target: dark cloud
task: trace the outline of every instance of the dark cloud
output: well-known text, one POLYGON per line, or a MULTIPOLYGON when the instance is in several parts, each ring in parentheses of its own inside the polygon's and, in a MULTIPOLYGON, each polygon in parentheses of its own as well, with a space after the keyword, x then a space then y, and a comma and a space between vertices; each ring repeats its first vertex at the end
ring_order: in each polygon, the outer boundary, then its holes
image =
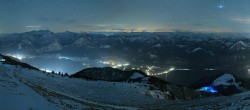
POLYGON ((55 18, 43 17, 39 17, 38 20, 44 22, 61 22, 63 20, 60 18, 55 18))
POLYGON ((114 28, 110 30, 121 31, 127 31, 127 29, 119 28, 114 28))
POLYGON ((196 23, 192 25, 198 27, 204 26, 204 25, 200 23, 196 23))
POLYGON ((43 17, 39 17, 38 20, 42 22, 57 22, 61 23, 72 24, 80 22, 80 20, 76 19, 67 19, 57 18, 43 17))
POLYGON ((69 19, 71 20, 65 20, 61 22, 72 24, 81 22, 79 21, 81 20, 76 19, 69 19))
POLYGON ((112 28, 108 26, 104 26, 92 25, 75 25, 74 27, 82 29, 95 30, 100 30, 109 29, 112 28))

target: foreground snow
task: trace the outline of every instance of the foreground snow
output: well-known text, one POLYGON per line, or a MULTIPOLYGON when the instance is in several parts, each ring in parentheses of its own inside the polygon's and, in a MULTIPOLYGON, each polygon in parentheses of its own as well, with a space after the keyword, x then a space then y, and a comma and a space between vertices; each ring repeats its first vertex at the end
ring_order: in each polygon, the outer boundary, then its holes
MULTIPOLYGON (((190 100, 178 100, 172 101, 164 99, 162 93, 158 91, 149 91, 147 84, 134 83, 130 83, 98 81, 87 81, 87 80, 64 77, 57 75, 48 74, 38 71, 26 69, 19 67, 12 66, 6 65, 0 65, 0 109, 7 110, 12 110, 16 109, 21 110, 33 109, 50 110, 69 109, 91 109, 95 108, 100 109, 246 109, 244 110, 250 109, 250 92, 247 92, 231 96, 223 97, 214 97, 202 99, 190 100)), ((134 77, 140 77, 135 74, 134 77)))
MULTIPOLYGON (((60 108, 55 105, 50 103, 46 100, 39 94, 12 76, 14 74, 9 74, 4 71, 6 69, 1 68, 0 71, 0 109, 3 110, 34 110, 32 109, 39 110, 58 110, 62 109, 60 108)), ((12 70, 8 70, 6 71, 10 71, 12 70)))

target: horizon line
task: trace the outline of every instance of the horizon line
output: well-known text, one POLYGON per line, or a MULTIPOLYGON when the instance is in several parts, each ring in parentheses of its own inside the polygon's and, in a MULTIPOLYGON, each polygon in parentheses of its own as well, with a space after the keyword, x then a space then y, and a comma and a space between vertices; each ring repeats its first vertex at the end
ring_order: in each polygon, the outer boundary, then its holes
POLYGON ((19 32, 14 32, 4 33, 0 33, 1 34, 18 34, 31 32, 36 31, 48 31, 54 33, 63 33, 67 32, 76 33, 231 33, 246 34, 250 34, 250 32, 233 32, 227 31, 229 32, 224 31, 222 32, 210 31, 212 32, 204 31, 83 31, 77 32, 71 31, 65 30, 67 31, 57 31, 59 32, 48 30, 50 29, 42 29, 38 30, 34 30, 19 32))

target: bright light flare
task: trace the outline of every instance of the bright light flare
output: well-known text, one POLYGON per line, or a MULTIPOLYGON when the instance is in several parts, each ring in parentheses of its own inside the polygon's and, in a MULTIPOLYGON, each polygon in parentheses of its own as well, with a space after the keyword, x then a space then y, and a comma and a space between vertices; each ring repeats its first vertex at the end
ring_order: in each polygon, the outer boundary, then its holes
POLYGON ((250 78, 250 69, 248 69, 248 74, 250 78))
POLYGON ((126 67, 130 65, 129 63, 118 63, 114 61, 100 61, 100 63, 111 66, 113 68, 117 68, 126 67))
POLYGON ((5 62, 6 60, 2 58, 1 60, 0 58, 0 62, 5 62))
POLYGON ((173 67, 169 68, 169 69, 164 71, 160 73, 152 74, 153 75, 158 75, 167 74, 172 71, 177 70, 173 67))
POLYGON ((9 56, 13 57, 17 59, 22 60, 25 58, 26 58, 26 57, 20 54, 6 54, 9 56))
POLYGON ((212 87, 210 86, 207 87, 203 87, 198 90, 200 91, 204 91, 212 93, 216 93, 219 92, 212 87))
POLYGON ((48 73, 52 73, 52 71, 47 69, 41 69, 39 70, 44 71, 48 73))

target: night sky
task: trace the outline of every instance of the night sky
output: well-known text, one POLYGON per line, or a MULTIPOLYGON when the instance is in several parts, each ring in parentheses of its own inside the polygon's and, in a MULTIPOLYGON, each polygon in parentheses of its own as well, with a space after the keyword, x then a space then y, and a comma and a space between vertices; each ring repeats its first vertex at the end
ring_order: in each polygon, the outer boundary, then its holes
POLYGON ((48 29, 55 32, 71 31, 76 32, 129 32, 133 31, 138 32, 145 31, 154 32, 165 31, 169 32, 176 31, 209 32, 250 32, 250 0, 0 0, 0 33, 7 33, 31 31, 32 30, 48 29))

